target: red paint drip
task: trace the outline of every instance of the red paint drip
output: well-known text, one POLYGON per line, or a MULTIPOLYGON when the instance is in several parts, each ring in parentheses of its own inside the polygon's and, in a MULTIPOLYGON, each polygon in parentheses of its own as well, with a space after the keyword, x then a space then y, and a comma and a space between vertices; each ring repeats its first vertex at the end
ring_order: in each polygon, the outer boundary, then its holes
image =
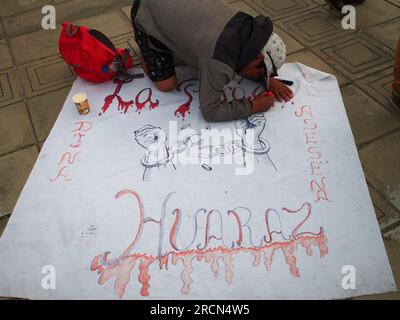
POLYGON ((149 294, 148 290, 150 287, 149 281, 151 277, 150 276, 148 272, 149 272, 149 268, 151 264, 155 261, 154 258, 150 257, 143 257, 141 261, 139 268, 140 272, 139 278, 139 282, 142 284, 141 295, 144 296, 148 296, 149 294))
POLYGON ((100 116, 106 113, 116 97, 119 103, 118 108, 118 110, 123 110, 125 114, 128 112, 129 108, 133 106, 133 101, 124 101, 119 95, 120 92, 123 85, 132 81, 132 79, 121 80, 116 78, 113 82, 117 84, 117 86, 113 94, 108 96, 105 98, 105 102, 103 106, 99 115, 100 116))
POLYGON ((188 90, 189 87, 193 86, 193 84, 188 84, 184 89, 184 91, 188 98, 188 100, 175 111, 175 116, 177 117, 181 116, 184 120, 185 118, 187 113, 190 114, 190 108, 193 101, 193 97, 191 93, 188 90))
POLYGON ((142 90, 141 90, 136 97, 136 106, 137 110, 139 113, 148 105, 150 110, 154 109, 158 107, 160 103, 158 99, 157 98, 154 102, 152 99, 152 97, 153 93, 151 88, 146 88, 142 90), (141 102, 140 101, 139 99, 145 91, 147 91, 149 92, 147 97, 145 101, 141 102))
POLYGON ((182 294, 188 294, 193 281, 190 274, 194 271, 193 264, 194 259, 200 262, 204 259, 206 263, 211 263, 211 269, 214 275, 218 277, 219 269, 219 264, 221 259, 225 265, 225 280, 230 285, 233 281, 234 274, 233 255, 238 254, 251 253, 254 259, 252 263, 253 267, 259 267, 262 255, 264 258, 264 264, 267 270, 271 269, 275 252, 281 250, 284 255, 286 264, 287 264, 293 277, 300 277, 300 272, 297 266, 297 261, 294 254, 299 245, 306 249, 307 255, 312 255, 312 246, 318 247, 320 252, 320 258, 324 257, 328 254, 327 239, 322 228, 320 234, 306 235, 301 235, 287 242, 278 242, 266 245, 260 248, 248 247, 243 247, 228 249, 221 247, 211 248, 204 251, 196 250, 192 250, 180 252, 169 252, 163 257, 155 257, 144 254, 133 254, 128 256, 121 261, 114 265, 109 267, 101 264, 101 258, 107 262, 107 254, 96 256, 91 265, 91 270, 96 271, 100 274, 99 285, 103 285, 112 278, 116 278, 114 289, 116 294, 121 298, 125 295, 126 287, 130 280, 130 275, 138 260, 140 261, 139 266, 140 273, 138 281, 142 286, 140 294, 145 297, 149 296, 150 282, 149 267, 155 262, 159 263, 160 271, 164 268, 168 270, 169 257, 172 257, 172 263, 175 267, 179 261, 182 261, 183 267, 181 278, 183 285, 181 289, 182 294))
POLYGON ((119 111, 123 111, 124 114, 126 114, 131 107, 132 107, 134 103, 133 100, 129 101, 123 101, 121 97, 119 96, 117 96, 118 102, 119 102, 118 109, 119 111))

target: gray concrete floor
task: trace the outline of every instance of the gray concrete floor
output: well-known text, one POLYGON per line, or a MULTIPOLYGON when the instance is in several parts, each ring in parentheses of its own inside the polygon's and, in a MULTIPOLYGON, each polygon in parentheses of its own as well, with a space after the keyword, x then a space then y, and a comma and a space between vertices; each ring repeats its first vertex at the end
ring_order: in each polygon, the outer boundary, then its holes
MULTIPOLYGON (((288 47, 288 61, 297 61, 337 76, 374 204, 377 217, 397 281, 400 288, 400 115, 391 102, 390 97, 395 50, 400 28, 400 0, 368 0, 361 6, 357 7, 357 30, 342 30, 340 19, 329 8, 323 0, 231 0, 230 4, 253 15, 263 14, 272 18, 277 33, 281 35, 288 47)), ((58 23, 69 21, 101 30, 109 36, 117 46, 131 48, 137 65, 139 52, 134 40, 129 17, 131 0, 93 0, 89 1, 73 0, 0 0, 0 236, 6 226, 15 204, 42 147, 65 100, 74 79, 73 73, 58 55, 57 41, 60 29, 49 31, 41 29, 41 7, 50 3, 56 6, 58 23)), ((378 299, 400 299, 400 293, 371 297, 378 299)))

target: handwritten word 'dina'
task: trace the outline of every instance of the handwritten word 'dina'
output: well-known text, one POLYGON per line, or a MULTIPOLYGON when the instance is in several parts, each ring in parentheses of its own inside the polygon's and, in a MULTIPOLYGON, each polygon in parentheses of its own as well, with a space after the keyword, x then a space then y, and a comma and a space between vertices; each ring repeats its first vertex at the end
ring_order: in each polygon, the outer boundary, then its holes
POLYGON ((72 143, 69 145, 67 150, 62 154, 58 163, 57 164, 58 168, 58 172, 54 177, 50 178, 50 182, 54 183, 60 179, 63 179, 60 181, 68 182, 73 179, 69 176, 69 171, 70 167, 76 165, 78 157, 81 153, 81 148, 83 140, 87 133, 93 128, 93 124, 90 122, 78 122, 74 124, 74 128, 72 132, 73 136, 72 143))

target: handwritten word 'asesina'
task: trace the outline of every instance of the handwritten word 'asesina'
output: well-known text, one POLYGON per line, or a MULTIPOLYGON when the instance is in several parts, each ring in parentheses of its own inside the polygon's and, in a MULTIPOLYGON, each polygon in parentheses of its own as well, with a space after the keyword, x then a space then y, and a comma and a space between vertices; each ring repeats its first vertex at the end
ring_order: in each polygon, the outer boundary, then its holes
POLYGON ((306 104, 299 109, 295 114, 296 117, 303 119, 304 129, 305 143, 309 157, 307 159, 309 163, 310 167, 311 182, 310 183, 310 191, 315 193, 315 198, 314 202, 318 203, 322 201, 332 202, 329 198, 326 182, 327 178, 322 171, 323 167, 330 162, 324 159, 317 139, 318 125, 316 120, 312 113, 312 108, 306 104))
POLYGON ((93 124, 90 122, 78 122, 74 124, 74 130, 72 131, 73 137, 72 143, 68 147, 68 148, 61 156, 59 161, 57 165, 59 169, 57 174, 52 178, 50 178, 50 182, 54 183, 61 178, 63 182, 68 182, 73 179, 69 176, 69 169, 76 164, 78 157, 81 153, 81 146, 83 139, 89 131, 93 128, 93 124))

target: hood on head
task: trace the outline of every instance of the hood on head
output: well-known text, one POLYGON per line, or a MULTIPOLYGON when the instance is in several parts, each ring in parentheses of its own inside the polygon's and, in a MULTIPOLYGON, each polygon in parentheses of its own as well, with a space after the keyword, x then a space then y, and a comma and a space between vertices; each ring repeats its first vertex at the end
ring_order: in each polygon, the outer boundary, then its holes
POLYGON ((273 31, 273 25, 270 19, 260 15, 256 17, 252 20, 251 27, 251 31, 246 41, 242 43, 242 47, 237 68, 239 70, 241 69, 251 62, 261 51, 270 38, 273 31))
POLYGON ((240 70, 252 61, 257 56, 268 41, 273 31, 273 25, 270 19, 261 15, 254 17, 243 12, 238 12, 227 24, 219 37, 215 46, 213 58, 230 66, 233 70, 238 71, 240 70))

